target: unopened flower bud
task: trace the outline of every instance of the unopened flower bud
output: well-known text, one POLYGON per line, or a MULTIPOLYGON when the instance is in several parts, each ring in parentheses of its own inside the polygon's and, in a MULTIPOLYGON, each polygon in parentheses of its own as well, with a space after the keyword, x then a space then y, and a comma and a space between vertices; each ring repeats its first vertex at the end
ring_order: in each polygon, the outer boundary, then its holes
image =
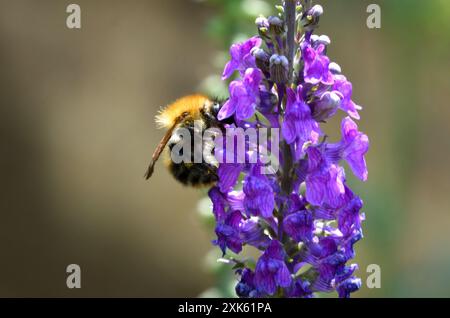
POLYGON ((314 18, 316 18, 320 17, 323 13, 323 7, 320 5, 315 5, 309 10, 308 15, 314 18))
POLYGON ((320 16, 323 14, 323 10, 322 6, 318 5, 314 5, 305 15, 302 20, 302 24, 304 28, 308 31, 310 31, 317 27, 319 20, 320 16))
POLYGON ((311 41, 313 45, 313 46, 317 46, 321 44, 325 45, 326 46, 330 45, 331 41, 329 37, 325 35, 317 36, 319 35, 312 35, 311 37, 311 41))
POLYGON ((278 11, 281 13, 284 13, 284 7, 281 5, 276 5, 275 7, 277 10, 278 11))
POLYGON ((275 54, 270 57, 270 65, 271 67, 275 65, 280 65, 286 68, 288 67, 289 63, 286 57, 282 55, 279 55, 275 54))
POLYGON ((288 78, 288 72, 289 64, 288 59, 284 56, 275 54, 270 57, 270 73, 272 81, 276 83, 286 83, 288 78))
POLYGON ((269 26, 270 30, 276 34, 280 34, 284 32, 284 22, 279 18, 275 16, 271 16, 268 18, 269 26))
POLYGON ((329 69, 331 73, 337 75, 337 74, 341 74, 342 71, 340 66, 336 63, 335 62, 331 62, 329 65, 329 69))
POLYGON ((258 28, 258 29, 263 28, 269 28, 269 23, 268 19, 263 16, 259 16, 255 21, 255 23, 258 28))
POLYGON ((315 120, 320 122, 325 120, 335 114, 339 106, 341 101, 341 97, 336 92, 332 91, 333 92, 325 92, 316 103, 312 105, 312 115, 315 120))
POLYGON ((269 62, 270 56, 267 52, 260 48, 256 48, 256 47, 252 50, 252 54, 255 58, 255 61, 258 68, 260 68, 263 72, 267 72, 271 71, 269 69, 270 65, 269 62))

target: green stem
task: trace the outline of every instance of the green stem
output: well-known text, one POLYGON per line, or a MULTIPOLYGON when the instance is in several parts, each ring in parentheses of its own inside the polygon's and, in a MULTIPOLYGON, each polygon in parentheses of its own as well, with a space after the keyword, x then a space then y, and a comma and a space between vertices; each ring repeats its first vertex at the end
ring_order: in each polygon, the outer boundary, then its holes
MULTIPOLYGON (((289 84, 292 84, 293 76, 293 61, 295 49, 295 43, 296 21, 295 17, 296 11, 296 5, 297 1, 293 0, 285 0, 285 12, 287 31, 287 47, 289 66, 289 84)), ((283 196, 288 197, 292 191, 292 180, 293 160, 290 146, 284 140, 281 145, 283 158, 283 162, 281 180, 281 190, 283 196)), ((283 241, 283 235, 282 226, 284 213, 286 209, 285 203, 280 209, 278 219, 278 237, 281 242, 283 241)), ((284 102, 286 104, 286 98, 284 102)))
POLYGON ((297 0, 285 0, 285 12, 287 31, 287 52, 288 56, 287 56, 289 63, 289 84, 293 83, 292 82, 293 76, 293 64, 295 48, 295 43, 296 21, 296 6, 297 0))

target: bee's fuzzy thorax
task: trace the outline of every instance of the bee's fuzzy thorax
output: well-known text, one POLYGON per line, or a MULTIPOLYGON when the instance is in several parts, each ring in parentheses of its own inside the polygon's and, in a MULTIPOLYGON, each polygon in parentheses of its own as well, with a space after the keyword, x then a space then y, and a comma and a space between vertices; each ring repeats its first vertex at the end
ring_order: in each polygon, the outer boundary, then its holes
POLYGON ((160 111, 160 112, 156 117, 156 121, 158 125, 162 128, 170 128, 177 122, 179 117, 184 113, 188 113, 190 117, 195 118, 200 117, 200 110, 206 103, 210 103, 210 99, 206 96, 199 94, 195 94, 184 97, 177 100, 160 111))

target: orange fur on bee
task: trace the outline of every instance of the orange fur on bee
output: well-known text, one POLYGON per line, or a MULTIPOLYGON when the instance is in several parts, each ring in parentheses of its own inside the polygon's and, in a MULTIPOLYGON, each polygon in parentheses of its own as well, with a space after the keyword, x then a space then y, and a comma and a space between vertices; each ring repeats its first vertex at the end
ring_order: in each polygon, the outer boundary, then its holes
POLYGON ((183 97, 177 100, 163 109, 161 111, 156 117, 156 121, 160 127, 170 128, 177 122, 179 117, 184 113, 188 113, 191 118, 196 118, 200 117, 200 110, 206 103, 210 103, 210 99, 204 95, 198 94, 183 97))

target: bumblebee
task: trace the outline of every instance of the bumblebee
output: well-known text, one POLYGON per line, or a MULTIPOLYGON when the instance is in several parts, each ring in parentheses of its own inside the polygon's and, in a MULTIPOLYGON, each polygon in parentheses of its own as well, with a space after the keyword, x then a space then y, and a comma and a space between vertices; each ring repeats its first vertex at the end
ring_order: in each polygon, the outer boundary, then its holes
MULTIPOLYGON (((223 130, 224 123, 229 123, 230 119, 223 122, 217 121, 217 115, 224 103, 217 100, 212 100, 206 96, 198 94, 184 97, 179 99, 162 110, 156 117, 156 122, 161 127, 168 130, 155 150, 145 176, 147 180, 152 176, 155 164, 166 147, 171 153, 175 145, 183 142, 181 130, 188 130, 191 136, 189 148, 194 149, 194 131, 195 127, 194 122, 200 123, 201 134, 205 130, 211 128, 216 128, 223 130)), ((172 159, 168 159, 166 164, 171 174, 180 182, 185 185, 194 186, 209 186, 213 184, 218 180, 217 171, 217 164, 206 162, 194 163, 194 151, 191 151, 191 158, 190 162, 185 162, 175 163, 172 159)), ((214 148, 214 142, 210 141, 202 141, 201 146, 212 151, 214 148)))

